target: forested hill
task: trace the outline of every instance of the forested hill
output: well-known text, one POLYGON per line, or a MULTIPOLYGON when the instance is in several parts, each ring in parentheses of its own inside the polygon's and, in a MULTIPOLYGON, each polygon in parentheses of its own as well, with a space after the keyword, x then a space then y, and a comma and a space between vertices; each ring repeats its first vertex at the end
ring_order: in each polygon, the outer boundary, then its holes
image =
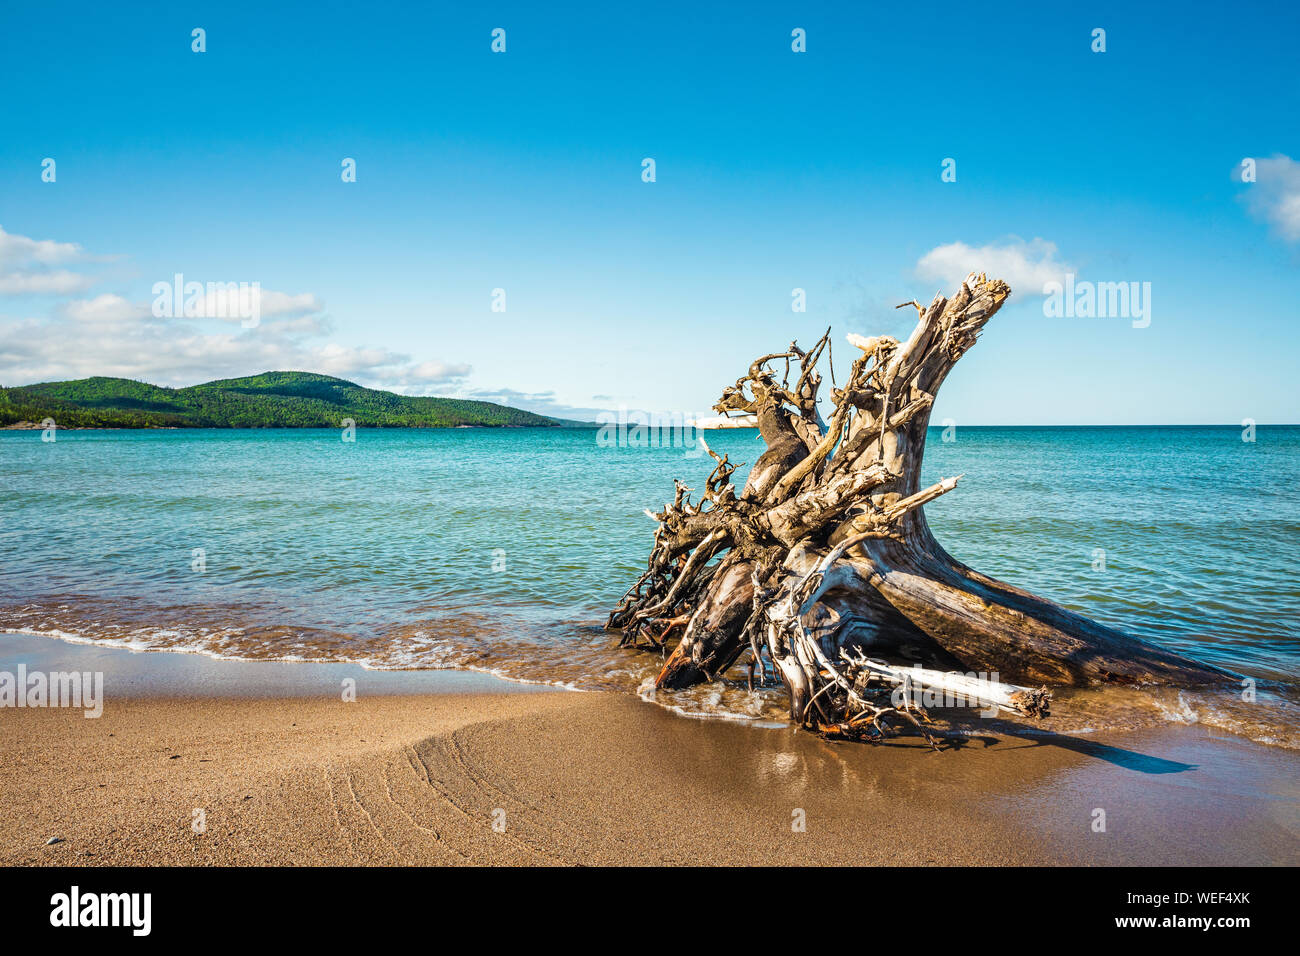
POLYGON ((281 371, 173 389, 120 378, 98 377, 0 389, 0 426, 41 422, 48 417, 61 427, 236 427, 340 427, 345 417, 364 427, 557 426, 558 420, 489 402, 431 397, 410 397, 363 387, 349 381, 314 373, 281 371))

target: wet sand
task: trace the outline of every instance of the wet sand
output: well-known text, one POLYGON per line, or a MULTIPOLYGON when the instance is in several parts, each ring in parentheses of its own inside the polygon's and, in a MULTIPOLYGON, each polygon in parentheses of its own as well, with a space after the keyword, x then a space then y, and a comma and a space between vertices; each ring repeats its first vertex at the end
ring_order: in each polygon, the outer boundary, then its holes
POLYGON ((613 694, 528 691, 478 675, 357 673, 357 701, 345 703, 337 690, 347 665, 230 664, 187 655, 137 654, 33 638, 0 638, 0 669, 89 667, 104 670, 107 701, 100 719, 67 709, 0 709, 0 863, 9 864, 817 864, 1296 864, 1300 859, 1300 754, 1183 726, 1136 734, 1053 736, 985 735, 935 754, 910 737, 882 746, 826 742, 803 732, 679 717, 649 703, 613 694), (1105 810, 1105 832, 1094 831, 1097 809, 1105 810), (193 827, 196 809, 204 811, 203 833, 193 827))

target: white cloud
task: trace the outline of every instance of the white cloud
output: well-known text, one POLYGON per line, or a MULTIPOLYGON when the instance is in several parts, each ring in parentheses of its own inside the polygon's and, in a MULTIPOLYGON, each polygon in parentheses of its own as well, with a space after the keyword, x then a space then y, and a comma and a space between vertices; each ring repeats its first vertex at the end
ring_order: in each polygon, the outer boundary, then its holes
MULTIPOLYGON (((214 283, 205 286, 190 315, 176 318, 160 313, 177 309, 176 294, 170 291, 142 303, 111 293, 67 301, 55 308, 47 318, 0 322, 0 384, 13 385, 100 375, 131 378, 175 386, 278 370, 313 371, 350 379, 375 387, 395 386, 418 394, 460 385, 472 373, 471 365, 415 357, 383 348, 347 346, 322 340, 334 327, 317 295, 264 290, 258 284, 214 283), (258 323, 245 328, 245 319, 257 315, 258 323), (211 320, 235 323, 237 330, 211 320)), ((76 295, 94 282, 92 277, 50 265, 64 262, 105 260, 85 253, 80 245, 9 234, 0 227, 0 294, 76 295)))
POLYGON ((473 366, 462 363, 449 363, 438 361, 413 362, 409 355, 375 347, 355 348, 331 343, 315 350, 313 370, 342 377, 356 377, 363 380, 363 384, 409 394, 428 394, 433 386, 445 386, 439 390, 445 394, 447 385, 459 383, 470 375, 473 366))
POLYGON ((317 312, 323 310, 323 304, 315 295, 308 293, 293 295, 272 291, 268 291, 261 294, 261 313, 264 317, 281 315, 288 316, 299 316, 317 312))
MULTIPOLYGON (((200 320, 155 317, 148 303, 134 303, 118 295, 106 294, 89 299, 72 300, 48 318, 0 322, 0 384, 10 385, 102 375, 138 379, 177 387, 220 378, 238 377, 273 370, 312 371, 347 378, 375 388, 395 383, 416 391, 458 383, 471 373, 470 365, 414 359, 409 355, 375 347, 353 347, 319 340, 330 325, 322 316, 288 317, 266 321, 251 329, 231 329, 224 325, 208 332, 200 320)), ((287 295, 272 307, 285 311, 306 307, 307 298, 287 295)), ((312 295, 310 302, 319 309, 323 304, 312 295)))
POLYGON ((1245 199, 1252 213, 1258 218, 1270 224, 1283 239, 1289 242, 1300 241, 1300 163, 1284 155, 1276 155, 1270 158, 1256 160, 1256 182, 1247 184, 1245 199))
POLYGON ((103 261, 106 257, 92 257, 87 255, 79 244, 36 239, 6 232, 0 225, 0 295, 70 295, 84 291, 96 282, 94 277, 66 269, 51 269, 53 265, 78 261, 103 261))
POLYGON ((598 415, 609 410, 604 408, 582 407, 569 405, 559 401, 554 391, 549 391, 529 393, 507 388, 497 389, 478 389, 470 391, 465 397, 475 400, 502 404, 547 416, 587 422, 595 421, 598 415))
POLYGON ((51 240, 35 240, 24 236, 8 233, 0 225, 0 266, 11 266, 27 263, 37 263, 48 265, 83 258, 85 254, 79 244, 59 242, 51 240))
MULTIPOLYGON (((293 294, 261 289, 260 285, 216 282, 206 284, 201 298, 196 296, 191 308, 188 296, 184 297, 187 318, 213 318, 242 324, 247 316, 256 315, 265 318, 280 316, 291 317, 304 317, 322 311, 324 303, 311 293, 293 294)), ((171 292, 164 292, 164 296, 171 296, 171 292)))
POLYGON ((472 373, 472 366, 466 363, 450 363, 439 361, 426 361, 409 367, 393 378, 388 380, 384 387, 407 394, 418 394, 420 389, 426 389, 430 386, 463 381, 472 373))
POLYGON ((68 295, 83 291, 93 284, 94 278, 66 270, 30 272, 20 271, 0 275, 0 295, 68 295))
POLYGON ((1001 278, 1015 291, 1039 295, 1047 282, 1063 282, 1066 273, 1076 270, 1058 259, 1056 244, 1040 238, 1027 241, 1013 237, 1002 242, 973 247, 961 241, 939 246, 922 256, 915 269, 919 278, 940 281, 946 287, 941 291, 950 292, 971 272, 985 272, 991 278, 1001 278))
POLYGON ((332 320, 323 314, 292 317, 279 317, 261 320, 261 327, 285 334, 312 335, 325 334, 334 330, 335 326, 332 320))
POLYGON ((63 311, 67 316, 75 321, 91 323, 104 322, 121 322, 133 319, 141 319, 148 315, 148 310, 142 305, 132 303, 118 295, 105 293, 88 300, 75 300, 65 305, 63 311))

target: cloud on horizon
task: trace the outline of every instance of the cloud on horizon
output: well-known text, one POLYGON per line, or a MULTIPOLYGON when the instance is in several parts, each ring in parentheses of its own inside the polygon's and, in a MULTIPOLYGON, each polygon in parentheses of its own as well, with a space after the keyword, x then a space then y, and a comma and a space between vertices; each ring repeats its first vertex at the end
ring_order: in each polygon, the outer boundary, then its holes
POLYGON ((600 394, 591 396, 591 401, 605 403, 597 406, 575 406, 560 401, 553 390, 538 392, 526 392, 509 388, 474 388, 459 393, 459 397, 505 405, 548 416, 585 422, 608 421, 611 413, 633 423, 638 420, 659 422, 666 425, 691 420, 719 417, 711 408, 695 410, 669 409, 652 410, 619 403, 611 396, 600 394))
POLYGON ((251 329, 242 327, 241 313, 221 290, 210 291, 196 302, 195 315, 165 318, 154 314, 153 302, 138 302, 109 291, 90 298, 68 298, 94 282, 93 278, 70 270, 41 271, 50 264, 106 261, 109 257, 90 256, 77 244, 33 239, 0 230, 0 294, 48 293, 62 298, 45 317, 0 318, 0 384, 9 386, 100 375, 142 380, 162 385, 178 386, 275 370, 313 371, 354 380, 367 386, 421 392, 459 388, 472 371, 470 364, 423 359, 379 347, 346 346, 324 339, 335 328, 320 298, 313 294, 258 290, 261 321, 251 329))
POLYGON ((479 388, 466 391, 463 397, 474 400, 491 402, 525 410, 552 417, 588 422, 595 421, 598 415, 610 412, 608 408, 573 406, 559 401, 554 390, 539 392, 525 392, 508 388, 487 389, 479 388))

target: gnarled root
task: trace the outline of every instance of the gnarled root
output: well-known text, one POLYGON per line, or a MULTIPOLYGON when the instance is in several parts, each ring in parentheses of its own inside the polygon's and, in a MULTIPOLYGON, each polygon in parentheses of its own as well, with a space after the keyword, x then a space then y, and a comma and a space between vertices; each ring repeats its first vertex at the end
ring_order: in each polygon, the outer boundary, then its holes
POLYGON ((913 726, 934 743, 923 716, 898 689, 976 693, 981 706, 1029 717, 1048 715, 1052 685, 1159 682, 1192 685, 1224 680, 1227 675, 1101 625, 1048 601, 975 572, 949 557, 930 534, 922 507, 956 488, 960 475, 923 487, 919 477, 930 410, 943 379, 1011 293, 1005 282, 971 274, 951 299, 938 295, 927 307, 914 302, 919 322, 905 343, 888 336, 848 336, 859 352, 842 387, 834 388, 829 422, 818 413, 819 360, 830 352, 829 331, 807 352, 795 344, 752 362, 746 375, 725 390, 714 409, 754 416, 766 446, 738 495, 730 479, 739 466, 704 446, 716 463, 697 505, 679 480, 674 500, 653 514, 657 529, 646 570, 610 615, 607 627, 622 630, 622 643, 663 649, 671 633, 683 633, 656 680, 658 688, 678 688, 719 677, 749 649, 752 669, 768 658, 789 694, 792 720, 823 733, 869 740, 883 738, 891 720, 913 726), (883 689, 894 698, 888 707, 871 698, 883 689))

